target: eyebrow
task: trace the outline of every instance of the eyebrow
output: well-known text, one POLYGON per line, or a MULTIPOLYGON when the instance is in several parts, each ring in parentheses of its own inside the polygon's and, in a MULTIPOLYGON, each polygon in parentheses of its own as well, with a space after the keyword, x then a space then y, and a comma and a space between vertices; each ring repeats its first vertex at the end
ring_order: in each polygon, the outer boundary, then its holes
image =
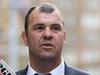
POLYGON ((36 23, 38 24, 33 25, 33 27, 35 26, 39 26, 37 25, 42 26, 45 24, 41 23, 36 23))
MULTIPOLYGON (((63 23, 59 24, 61 23, 55 23, 53 24, 47 25, 45 26, 58 26, 62 28, 63 28, 64 24, 63 26, 63 23)), ((44 23, 38 23, 36 24, 32 27, 37 26, 39 26, 37 25, 41 26, 45 25, 44 23)))

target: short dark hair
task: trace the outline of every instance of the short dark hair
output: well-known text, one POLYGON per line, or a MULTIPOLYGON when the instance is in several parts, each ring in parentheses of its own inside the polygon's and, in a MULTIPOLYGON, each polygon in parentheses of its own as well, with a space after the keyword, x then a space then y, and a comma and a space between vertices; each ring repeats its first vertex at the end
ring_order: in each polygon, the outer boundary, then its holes
POLYGON ((25 22, 24 27, 26 32, 27 32, 28 26, 28 22, 29 16, 31 13, 36 7, 32 7, 32 9, 31 7, 25 17, 25 22))
MULTIPOLYGON (((39 11, 45 13, 52 13, 54 10, 55 9, 52 5, 48 4, 44 4, 39 7, 39 11)), ((31 7, 25 17, 25 26, 24 26, 26 33, 28 29, 28 22, 29 16, 36 7, 32 7, 32 9, 31 7)))
POLYGON ((55 10, 54 9, 51 5, 43 4, 45 5, 41 6, 39 10, 41 11, 39 12, 47 13, 51 13, 55 10))

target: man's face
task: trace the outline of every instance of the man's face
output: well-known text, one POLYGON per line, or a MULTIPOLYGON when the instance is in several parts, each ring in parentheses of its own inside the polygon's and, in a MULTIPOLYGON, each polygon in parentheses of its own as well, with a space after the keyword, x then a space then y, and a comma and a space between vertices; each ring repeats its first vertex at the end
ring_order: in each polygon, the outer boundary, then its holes
POLYGON ((30 14, 28 23, 29 25, 28 24, 28 29, 27 34, 24 34, 26 35, 22 38, 25 38, 24 42, 26 43, 29 48, 30 57, 32 58, 32 57, 36 58, 35 57, 37 58, 38 57, 42 59, 47 58, 47 59, 49 58, 53 58, 57 57, 57 58, 61 57, 61 53, 62 49, 65 39, 65 34, 63 25, 63 21, 61 16, 58 11, 54 11, 53 13, 42 13, 36 10, 35 10, 30 14))

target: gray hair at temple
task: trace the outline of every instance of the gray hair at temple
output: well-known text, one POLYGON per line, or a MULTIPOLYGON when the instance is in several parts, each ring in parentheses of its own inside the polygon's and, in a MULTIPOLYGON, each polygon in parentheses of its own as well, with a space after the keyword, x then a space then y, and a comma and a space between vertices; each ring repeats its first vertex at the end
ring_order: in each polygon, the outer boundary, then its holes
MULTIPOLYGON (((45 4, 41 4, 37 6, 35 6, 31 8, 30 8, 25 17, 25 22, 24 26, 26 33, 28 29, 28 21, 29 17, 32 12, 33 11, 38 7, 40 12, 43 13, 47 13, 48 14, 54 12, 55 10, 59 11, 61 16, 63 16, 62 12, 60 11, 59 10, 55 5, 48 3, 43 3, 45 4)), ((63 24, 64 24, 64 23, 63 22, 63 24)))

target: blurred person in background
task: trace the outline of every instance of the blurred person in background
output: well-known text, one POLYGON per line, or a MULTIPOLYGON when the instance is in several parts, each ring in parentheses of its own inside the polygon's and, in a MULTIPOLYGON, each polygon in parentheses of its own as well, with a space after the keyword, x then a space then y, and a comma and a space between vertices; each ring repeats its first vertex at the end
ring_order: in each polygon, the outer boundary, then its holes
POLYGON ((45 4, 41 4, 35 7, 30 8, 25 18, 25 31, 22 32, 22 37, 26 46, 28 46, 29 52, 29 62, 26 68, 15 73, 18 75, 90 75, 78 69, 71 67, 70 67, 66 64, 61 56, 62 51, 66 36, 64 21, 62 15, 61 11, 54 5, 49 3, 43 3, 45 4))

